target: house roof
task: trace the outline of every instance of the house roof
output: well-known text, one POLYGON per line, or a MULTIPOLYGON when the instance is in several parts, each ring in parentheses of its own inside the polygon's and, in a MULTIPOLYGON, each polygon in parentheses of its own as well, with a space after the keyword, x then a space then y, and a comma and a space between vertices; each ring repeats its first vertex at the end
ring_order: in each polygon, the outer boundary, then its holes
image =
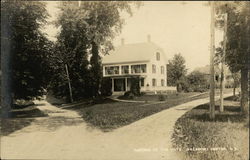
MULTIPOLYGON (((210 65, 207 65, 203 67, 198 67, 194 69, 194 71, 198 71, 205 74, 210 74, 210 65)), ((219 66, 215 66, 214 68, 215 74, 219 74, 220 73, 220 69, 219 66)))
POLYGON ((138 62, 143 61, 150 61, 154 55, 157 51, 161 53, 162 53, 164 60, 166 60, 164 52, 160 47, 155 44, 151 42, 147 42, 145 43, 127 44, 122 45, 118 47, 117 47, 108 54, 103 57, 103 64, 122 63, 138 62))

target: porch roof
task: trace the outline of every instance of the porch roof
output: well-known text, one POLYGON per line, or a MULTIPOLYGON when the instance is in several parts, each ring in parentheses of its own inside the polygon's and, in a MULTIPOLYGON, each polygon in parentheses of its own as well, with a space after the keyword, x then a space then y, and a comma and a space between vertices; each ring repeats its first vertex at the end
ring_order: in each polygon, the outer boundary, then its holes
POLYGON ((103 77, 103 78, 107 77, 105 78, 133 78, 140 77, 144 78, 147 76, 145 75, 131 75, 127 74, 129 75, 111 75, 103 77))

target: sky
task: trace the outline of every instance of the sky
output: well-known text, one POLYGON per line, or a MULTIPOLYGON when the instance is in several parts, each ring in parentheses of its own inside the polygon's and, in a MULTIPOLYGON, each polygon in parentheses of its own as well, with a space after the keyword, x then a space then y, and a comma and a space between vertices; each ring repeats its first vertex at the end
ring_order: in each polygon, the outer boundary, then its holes
MULTIPOLYGON (((138 9, 134 8, 132 17, 127 14, 121 14, 121 16, 125 21, 121 34, 116 37, 113 42, 115 46, 122 44, 120 39, 124 38, 125 44, 145 42, 147 41, 147 35, 151 35, 151 41, 160 46, 164 51, 168 59, 172 59, 174 54, 181 53, 184 58, 185 58, 187 67, 189 72, 197 67, 201 67, 209 64, 210 54, 209 46, 210 42, 210 7, 204 4, 204 2, 194 1, 186 2, 184 3, 180 1, 144 1, 142 6, 138 9)), ((47 7, 48 11, 51 16, 49 21, 53 21, 56 17, 58 10, 56 7, 56 2, 51 1, 47 1, 47 7)), ((55 36, 58 31, 53 25, 46 25, 45 31, 51 40, 56 40, 55 36)), ((216 46, 222 39, 222 31, 216 31, 216 46)))

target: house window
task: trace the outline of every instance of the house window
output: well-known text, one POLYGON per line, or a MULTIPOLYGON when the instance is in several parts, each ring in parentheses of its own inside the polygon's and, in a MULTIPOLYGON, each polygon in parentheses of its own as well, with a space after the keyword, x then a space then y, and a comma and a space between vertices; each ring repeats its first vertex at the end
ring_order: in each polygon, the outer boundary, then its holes
POLYGON ((122 74, 128 74, 129 72, 129 66, 127 64, 126 66, 122 66, 121 70, 122 68, 122 74))
POLYGON ((164 74, 164 66, 161 66, 161 74, 164 74))
POLYGON ((156 79, 152 79, 152 86, 156 86, 157 84, 156 83, 156 79))
POLYGON ((141 65, 141 73, 146 73, 146 64, 142 64, 144 65, 141 65))
POLYGON ((161 79, 161 86, 164 86, 165 82, 164 79, 161 79))
POLYGON ((119 74, 119 66, 108 66, 110 67, 105 67, 105 75, 112 75, 119 74))
POLYGON ((160 53, 158 51, 156 54, 156 60, 159 61, 160 61, 160 53))
POLYGON ((152 73, 156 73, 156 65, 153 64, 152 67, 152 73))
POLYGON ((131 73, 146 73, 146 64, 141 64, 143 65, 131 65, 131 73))
POLYGON ((140 79, 141 87, 144 87, 144 78, 142 78, 140 79))

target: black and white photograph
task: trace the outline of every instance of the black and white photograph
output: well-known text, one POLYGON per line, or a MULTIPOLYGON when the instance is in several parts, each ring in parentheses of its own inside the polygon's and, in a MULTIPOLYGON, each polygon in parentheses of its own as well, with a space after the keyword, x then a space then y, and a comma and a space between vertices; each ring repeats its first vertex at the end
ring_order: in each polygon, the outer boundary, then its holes
POLYGON ((250 72, 250 1, 244 1, 83 1, 12 0, 1 0, 1 63, 0 74, 1 80, 0 159, 7 160, 158 160, 249 160, 249 114, 250 72))

